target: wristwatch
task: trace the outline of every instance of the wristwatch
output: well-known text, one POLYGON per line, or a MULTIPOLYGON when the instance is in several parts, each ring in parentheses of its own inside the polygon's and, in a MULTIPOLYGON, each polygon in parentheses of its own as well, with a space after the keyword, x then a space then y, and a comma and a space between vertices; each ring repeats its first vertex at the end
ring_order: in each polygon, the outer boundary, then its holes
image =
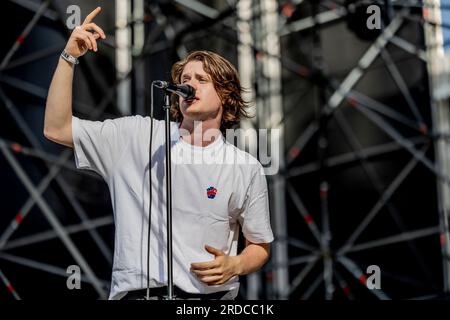
POLYGON ((62 58, 70 63, 71 63, 75 65, 79 63, 78 59, 67 53, 66 50, 63 50, 61 54, 61 56, 62 58))

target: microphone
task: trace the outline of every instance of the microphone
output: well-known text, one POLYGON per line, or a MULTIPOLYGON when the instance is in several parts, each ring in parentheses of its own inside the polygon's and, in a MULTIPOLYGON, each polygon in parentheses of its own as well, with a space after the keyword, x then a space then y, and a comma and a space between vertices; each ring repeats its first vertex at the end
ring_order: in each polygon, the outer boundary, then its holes
POLYGON ((157 87, 178 95, 187 100, 191 99, 195 97, 195 90, 192 86, 185 84, 173 84, 165 81, 157 80, 153 82, 156 87, 157 87))

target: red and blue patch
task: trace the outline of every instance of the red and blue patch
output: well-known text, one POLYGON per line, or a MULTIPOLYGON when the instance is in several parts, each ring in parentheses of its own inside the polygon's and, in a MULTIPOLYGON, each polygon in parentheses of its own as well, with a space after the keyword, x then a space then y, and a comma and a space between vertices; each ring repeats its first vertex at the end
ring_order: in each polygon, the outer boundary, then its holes
POLYGON ((217 189, 211 186, 207 188, 207 197, 210 199, 214 199, 217 193, 217 189))

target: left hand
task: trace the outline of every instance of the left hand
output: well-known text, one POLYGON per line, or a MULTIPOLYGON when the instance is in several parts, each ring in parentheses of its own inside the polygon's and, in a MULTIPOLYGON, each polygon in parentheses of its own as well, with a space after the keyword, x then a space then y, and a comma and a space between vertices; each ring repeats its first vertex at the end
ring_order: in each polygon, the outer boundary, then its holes
POLYGON ((191 266, 191 270, 200 280, 208 285, 220 285, 228 281, 229 279, 238 274, 239 258, 235 256, 231 256, 227 255, 222 251, 207 245, 205 245, 206 252, 207 251, 215 256, 214 260, 206 262, 192 263, 191 266))

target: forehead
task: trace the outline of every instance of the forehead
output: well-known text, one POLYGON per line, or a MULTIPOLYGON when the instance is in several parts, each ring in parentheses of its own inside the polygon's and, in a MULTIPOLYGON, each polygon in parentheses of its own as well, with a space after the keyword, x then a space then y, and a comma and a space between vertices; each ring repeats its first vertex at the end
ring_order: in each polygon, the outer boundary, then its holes
POLYGON ((203 68, 203 62, 201 61, 189 61, 184 67, 181 75, 183 76, 184 75, 198 74, 207 75, 207 74, 203 68))

